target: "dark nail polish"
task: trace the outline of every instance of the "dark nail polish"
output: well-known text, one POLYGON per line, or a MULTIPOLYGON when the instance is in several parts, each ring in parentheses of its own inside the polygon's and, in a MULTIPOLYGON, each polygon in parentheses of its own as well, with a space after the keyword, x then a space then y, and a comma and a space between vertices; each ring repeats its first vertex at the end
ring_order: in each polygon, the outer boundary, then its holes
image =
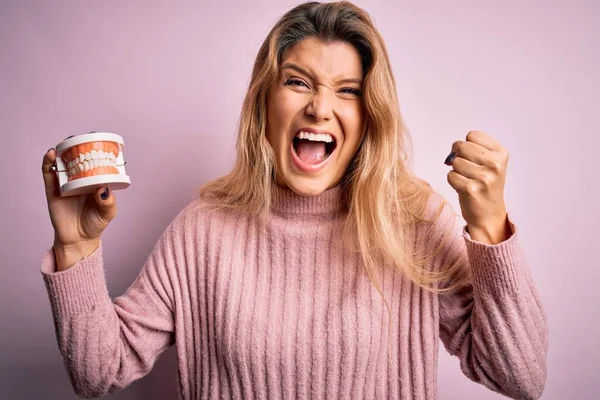
POLYGON ((456 156, 456 152, 451 152, 448 156, 444 162, 444 164, 449 165, 451 165, 452 162, 456 156))
POLYGON ((106 200, 108 198, 109 194, 109 189, 108 187, 104 190, 105 191, 101 193, 101 198, 102 200, 106 200))

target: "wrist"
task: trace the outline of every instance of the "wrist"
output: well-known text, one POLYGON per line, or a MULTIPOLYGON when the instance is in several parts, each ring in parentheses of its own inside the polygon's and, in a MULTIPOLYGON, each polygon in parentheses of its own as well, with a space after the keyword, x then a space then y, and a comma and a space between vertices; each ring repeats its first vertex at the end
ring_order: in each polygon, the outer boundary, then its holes
POLYGON ((504 218, 497 220, 475 225, 476 224, 467 224, 467 230, 473 240, 483 243, 493 245, 500 243, 506 240, 511 236, 512 232, 507 214, 505 214, 504 218))
POLYGON ((78 262, 88 257, 99 247, 99 239, 93 239, 88 241, 70 244, 62 244, 56 241, 53 246, 54 255, 55 255, 57 271, 63 271, 69 269, 78 262))

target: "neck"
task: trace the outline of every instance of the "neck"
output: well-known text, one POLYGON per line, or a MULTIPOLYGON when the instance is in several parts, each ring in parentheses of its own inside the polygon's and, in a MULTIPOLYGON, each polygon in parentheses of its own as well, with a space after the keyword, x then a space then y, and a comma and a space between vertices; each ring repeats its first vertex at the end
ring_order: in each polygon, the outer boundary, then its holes
POLYGON ((277 185, 273 185, 271 212, 287 218, 302 218, 307 217, 330 218, 332 219, 340 215, 343 211, 342 190, 340 185, 333 187, 313 196, 306 196, 300 195, 288 188, 277 185))

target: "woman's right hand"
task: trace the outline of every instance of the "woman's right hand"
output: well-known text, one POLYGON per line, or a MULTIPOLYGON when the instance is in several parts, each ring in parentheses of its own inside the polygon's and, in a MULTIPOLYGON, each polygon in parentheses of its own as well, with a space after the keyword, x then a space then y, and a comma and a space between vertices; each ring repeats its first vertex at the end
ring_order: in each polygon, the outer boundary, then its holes
POLYGON ((51 166, 55 164, 56 154, 55 149, 51 149, 43 156, 42 170, 49 213, 55 236, 53 247, 56 258, 58 271, 66 270, 78 261, 88 256, 97 249, 103 231, 117 214, 115 195, 107 187, 103 187, 90 194, 60 197, 58 178, 55 172, 50 170, 51 166))

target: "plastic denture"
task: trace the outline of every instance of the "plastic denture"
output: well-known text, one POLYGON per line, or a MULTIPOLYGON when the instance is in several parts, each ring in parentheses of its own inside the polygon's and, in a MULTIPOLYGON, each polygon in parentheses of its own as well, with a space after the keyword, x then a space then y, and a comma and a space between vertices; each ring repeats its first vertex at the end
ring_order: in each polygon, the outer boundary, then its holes
POLYGON ((131 184, 130 177, 126 174, 123 149, 125 144, 121 136, 113 133, 103 132, 94 132, 69 137, 56 146, 57 157, 55 169, 58 177, 61 196, 67 196, 92 193, 101 187, 107 186, 112 190, 126 189, 131 184))

